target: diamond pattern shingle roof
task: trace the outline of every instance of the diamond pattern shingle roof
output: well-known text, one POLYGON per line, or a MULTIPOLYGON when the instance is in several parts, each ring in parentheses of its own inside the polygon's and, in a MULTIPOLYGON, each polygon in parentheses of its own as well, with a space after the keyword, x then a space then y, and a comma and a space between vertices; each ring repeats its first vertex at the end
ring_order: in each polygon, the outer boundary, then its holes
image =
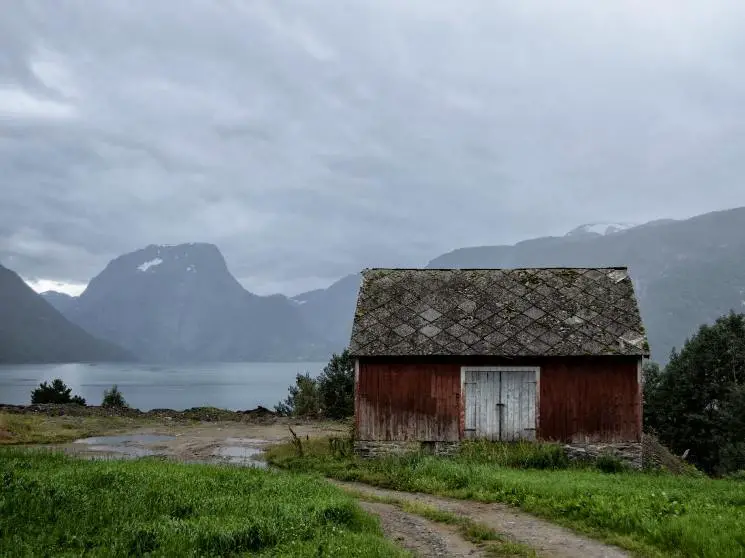
POLYGON ((535 356, 600 355, 649 355, 649 349, 631 280, 625 268, 533 268, 525 269, 372 269, 364 271, 358 298, 349 352, 356 356, 452 355, 535 356))

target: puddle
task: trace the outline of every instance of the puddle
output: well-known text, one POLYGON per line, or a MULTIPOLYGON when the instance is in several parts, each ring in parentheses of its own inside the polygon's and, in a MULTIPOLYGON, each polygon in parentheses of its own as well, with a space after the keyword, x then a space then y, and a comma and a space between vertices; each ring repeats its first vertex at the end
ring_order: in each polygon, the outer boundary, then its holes
POLYGON ((175 436, 142 434, 92 437, 76 440, 71 447, 76 454, 95 459, 136 459, 136 458, 156 455, 156 451, 135 444, 151 444, 173 440, 175 436))
POLYGON ((75 444, 85 444, 93 446, 115 446, 133 443, 149 444, 169 441, 175 439, 175 436, 163 435, 155 435, 144 434, 140 435, 107 436, 99 437, 93 437, 75 440, 75 444))
POLYGON ((262 453, 261 448, 240 446, 220 446, 212 455, 220 458, 232 464, 248 466, 265 468, 268 464, 258 458, 262 453))
MULTIPOLYGON (((162 455, 166 457, 179 455, 177 447, 175 452, 172 446, 169 450, 156 446, 175 440, 177 436, 150 434, 132 434, 126 435, 92 437, 80 439, 67 446, 68 450, 82 457, 97 459, 135 459, 141 457, 162 455)), ((266 439, 253 438, 229 437, 219 441, 222 445, 210 450, 206 450, 206 458, 188 459, 181 459, 185 462, 197 462, 220 463, 243 466, 267 468, 268 464, 261 459, 262 449, 267 443, 266 439)), ((202 452, 196 451, 196 456, 202 452)), ((197 448, 188 448, 193 451, 197 448)))

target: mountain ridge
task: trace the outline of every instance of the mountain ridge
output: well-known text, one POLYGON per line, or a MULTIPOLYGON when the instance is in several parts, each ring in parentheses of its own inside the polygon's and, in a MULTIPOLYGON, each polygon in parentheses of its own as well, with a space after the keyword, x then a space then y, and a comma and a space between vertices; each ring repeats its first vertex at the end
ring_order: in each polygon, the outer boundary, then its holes
POLYGON ((67 319, 41 296, 32 289, 13 271, 0 264, 0 348, 0 363, 52 363, 73 362, 134 361, 134 356, 121 348, 91 335, 67 319))
POLYGON ((217 247, 209 243, 190 243, 174 245, 151 245, 112 259, 100 274, 92 279, 85 290, 64 313, 68 318, 88 331, 125 347, 145 360, 160 362, 201 361, 242 361, 309 360, 325 357, 331 351, 324 340, 318 338, 299 316, 295 305, 284 295, 260 296, 246 290, 229 271, 226 261, 217 247))

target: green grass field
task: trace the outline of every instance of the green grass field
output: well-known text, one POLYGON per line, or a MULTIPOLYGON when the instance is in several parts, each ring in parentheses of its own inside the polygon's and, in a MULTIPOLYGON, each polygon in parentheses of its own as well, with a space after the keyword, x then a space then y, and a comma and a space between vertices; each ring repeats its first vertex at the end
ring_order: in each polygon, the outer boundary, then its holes
POLYGON ((152 459, 132 461, 92 461, 78 460, 56 453, 0 447, 0 556, 26 557, 35 556, 235 556, 314 557, 329 556, 372 557, 407 556, 382 538, 377 520, 362 511, 353 498, 318 478, 287 473, 235 467, 180 464, 152 459))
POLYGON ((332 456, 327 439, 304 442, 304 457, 298 457, 292 444, 277 446, 270 451, 268 459, 276 465, 297 472, 315 472, 341 480, 358 481, 397 490, 428 493, 482 501, 497 501, 517 506, 531 513, 628 549, 641 556, 678 556, 712 558, 745 557, 745 482, 635 472, 605 473, 593 468, 570 468, 550 449, 538 448, 532 458, 522 447, 511 453, 496 445, 491 449, 466 447, 462 456, 450 459, 422 455, 372 460, 332 456), (526 465, 540 468, 515 468, 503 464, 526 465))

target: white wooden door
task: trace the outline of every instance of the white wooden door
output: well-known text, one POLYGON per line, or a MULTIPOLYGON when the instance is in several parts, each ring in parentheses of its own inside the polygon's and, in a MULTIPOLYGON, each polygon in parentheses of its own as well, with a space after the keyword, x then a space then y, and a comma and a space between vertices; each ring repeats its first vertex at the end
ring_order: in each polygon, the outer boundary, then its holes
POLYGON ((499 371, 493 370, 466 370, 464 379, 465 395, 465 438, 483 438, 491 440, 500 440, 500 417, 499 392, 500 384, 499 371))
POLYGON ((514 370, 493 368, 489 369, 466 368, 463 375, 465 423, 465 437, 473 439, 504 440, 535 440, 536 386, 536 372, 532 369, 518 369, 514 370))
POLYGON ((534 371, 517 371, 503 370, 500 377, 501 387, 502 418, 500 428, 501 440, 511 441, 522 440, 535 440, 536 380, 534 371))

